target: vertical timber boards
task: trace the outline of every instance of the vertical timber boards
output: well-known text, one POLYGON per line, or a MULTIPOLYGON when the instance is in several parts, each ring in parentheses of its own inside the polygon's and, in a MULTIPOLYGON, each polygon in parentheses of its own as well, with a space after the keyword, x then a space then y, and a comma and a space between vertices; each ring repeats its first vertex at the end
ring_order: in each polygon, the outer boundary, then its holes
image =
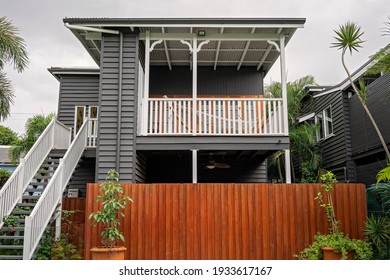
MULTIPOLYGON (((327 233, 327 224, 324 212, 314 200, 314 196, 322 187, 318 184, 204 184, 124 184, 126 194, 131 196, 134 201, 126 208, 125 220, 121 222, 121 229, 125 235, 127 251, 126 255, 127 259, 242 259, 293 259, 293 255, 311 243, 316 232, 327 233)), ((337 184, 334 193, 336 216, 341 222, 341 229, 352 238, 362 238, 362 229, 367 213, 365 187, 361 184, 337 184)), ((98 229, 90 226, 90 222, 86 218, 85 239, 85 259, 90 259, 89 249, 100 245, 98 229)), ((94 201, 99 189, 98 184, 88 184, 85 218, 99 207, 94 201)))

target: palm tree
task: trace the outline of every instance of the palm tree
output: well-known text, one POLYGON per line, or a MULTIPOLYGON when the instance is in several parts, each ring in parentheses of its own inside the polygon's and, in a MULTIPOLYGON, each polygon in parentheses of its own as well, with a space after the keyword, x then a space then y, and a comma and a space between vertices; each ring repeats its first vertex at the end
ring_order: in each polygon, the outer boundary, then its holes
MULTIPOLYGON (((308 75, 292 82, 288 82, 286 86, 287 87, 288 115, 288 119, 290 130, 290 137, 292 136, 291 132, 295 131, 296 125, 296 121, 302 112, 301 103, 302 105, 302 100, 308 96, 305 87, 308 85, 316 85, 314 77, 310 75, 308 75)), ((282 94, 281 83, 275 81, 268 85, 265 90, 268 96, 267 97, 281 98, 282 94)), ((280 179, 283 183, 282 167, 283 163, 284 151, 280 151, 275 153, 271 159, 270 163, 277 167, 280 179)), ((295 181, 295 171, 292 163, 291 162, 292 169, 292 173, 293 181, 295 181)), ((292 157, 297 156, 298 152, 294 152, 292 149, 292 157)))
MULTIPOLYGON (((286 86, 287 88, 288 113, 288 120, 290 127, 294 125, 296 121, 296 119, 300 116, 301 112, 301 107, 302 101, 307 95, 307 90, 305 90, 305 86, 310 85, 316 85, 315 79, 312 75, 307 75, 292 82, 288 82, 286 86)), ((282 93, 281 86, 280 82, 273 82, 266 87, 266 92, 271 96, 275 98, 282 98, 282 93)))
POLYGON ((28 119, 25 126, 26 131, 24 135, 19 139, 15 141, 13 145, 9 151, 9 157, 13 163, 17 163, 21 155, 29 153, 28 152, 53 118, 55 118, 55 114, 49 114, 48 116, 40 115, 36 115, 28 119))
POLYGON ((358 51, 358 48, 361 48, 363 41, 360 39, 364 32, 362 31, 360 26, 353 22, 347 22, 346 24, 340 25, 338 30, 334 30, 337 36, 335 36, 336 42, 332 43, 332 47, 335 47, 342 50, 341 60, 344 68, 346 72, 351 85, 354 91, 357 95, 375 130, 378 136, 385 151, 388 161, 390 161, 390 154, 389 150, 379 129, 372 115, 367 106, 365 101, 366 93, 364 83, 360 83, 361 89, 359 90, 353 81, 350 73, 345 63, 345 54, 348 50, 351 55, 353 51, 358 51))
MULTIPOLYGON (((374 74, 381 73, 390 72, 390 44, 387 45, 387 46, 381 49, 371 57, 374 62, 374 64, 369 68, 367 72, 370 74, 374 74)), ((388 17, 388 21, 386 23, 385 21, 385 26, 383 29, 383 35, 390 35, 390 17, 388 17)))
POLYGON ((18 35, 18 29, 5 17, 1 17, 0 20, 0 121, 6 119, 10 114, 10 106, 13 102, 14 94, 11 82, 6 76, 5 72, 3 70, 4 66, 8 63, 12 64, 15 70, 21 72, 27 67, 28 63, 28 54, 26 50, 26 44, 23 38, 18 35))

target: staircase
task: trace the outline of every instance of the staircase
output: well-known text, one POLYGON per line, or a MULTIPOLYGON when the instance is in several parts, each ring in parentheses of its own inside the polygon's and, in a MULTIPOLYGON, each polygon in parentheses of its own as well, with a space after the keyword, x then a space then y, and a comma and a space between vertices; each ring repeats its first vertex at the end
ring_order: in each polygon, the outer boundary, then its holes
POLYGON ((0 230, 0 260, 17 260, 23 258, 23 248, 25 225, 25 217, 30 215, 33 209, 37 203, 41 195, 47 186, 54 173, 59 165, 59 161, 65 154, 66 150, 51 150, 49 154, 28 186, 22 196, 21 202, 17 203, 16 206, 8 216, 3 226, 0 230))
MULTIPOLYGON (((35 254, 44 233, 50 226, 54 219, 60 221, 56 210, 60 207, 64 191, 78 165, 85 148, 90 144, 89 127, 89 119, 86 120, 70 144, 71 130, 56 120, 51 122, 24 158, 20 162, 17 168, 0 191, 0 260, 15 260, 22 259, 27 260, 35 258, 35 254)), ((60 228, 60 222, 57 227, 60 228)))

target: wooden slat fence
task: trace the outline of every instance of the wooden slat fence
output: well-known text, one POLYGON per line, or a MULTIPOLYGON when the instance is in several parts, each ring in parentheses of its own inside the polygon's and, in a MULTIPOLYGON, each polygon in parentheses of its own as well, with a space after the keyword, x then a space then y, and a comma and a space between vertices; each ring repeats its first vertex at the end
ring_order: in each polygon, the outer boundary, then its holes
POLYGON ((85 214, 86 198, 64 198, 62 201, 62 210, 77 210, 77 212, 73 214, 69 217, 69 223, 62 223, 62 232, 68 236, 70 242, 76 246, 81 254, 83 254, 84 245, 85 227, 85 214))
MULTIPOLYGON (((125 186, 125 193, 133 198, 134 202, 126 208, 125 219, 121 224, 121 228, 124 233, 127 248, 126 259, 158 259, 293 259, 293 255, 311 243, 314 235, 318 232, 327 233, 327 224, 324 211, 313 198, 321 190, 321 185, 296 184, 131 184, 125 186)), ((334 199, 337 218, 341 221, 341 229, 354 238, 362 238, 362 229, 367 213, 365 187, 361 184, 339 184, 335 186, 334 199)), ((90 248, 100 245, 99 228, 91 227, 87 218, 92 211, 96 211, 100 206, 95 201, 99 188, 99 184, 88 184, 87 193, 85 240, 85 259, 90 259, 90 248)))

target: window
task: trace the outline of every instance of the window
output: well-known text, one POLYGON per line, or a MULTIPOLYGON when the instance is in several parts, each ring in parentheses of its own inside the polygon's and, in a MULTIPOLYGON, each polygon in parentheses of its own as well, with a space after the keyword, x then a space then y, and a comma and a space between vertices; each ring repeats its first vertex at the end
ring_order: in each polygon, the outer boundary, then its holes
POLYGON ((319 127, 317 131, 317 141, 322 141, 320 140, 326 139, 333 135, 333 128, 332 111, 331 106, 330 106, 325 109, 319 113, 315 115, 315 123, 319 125, 319 127))

